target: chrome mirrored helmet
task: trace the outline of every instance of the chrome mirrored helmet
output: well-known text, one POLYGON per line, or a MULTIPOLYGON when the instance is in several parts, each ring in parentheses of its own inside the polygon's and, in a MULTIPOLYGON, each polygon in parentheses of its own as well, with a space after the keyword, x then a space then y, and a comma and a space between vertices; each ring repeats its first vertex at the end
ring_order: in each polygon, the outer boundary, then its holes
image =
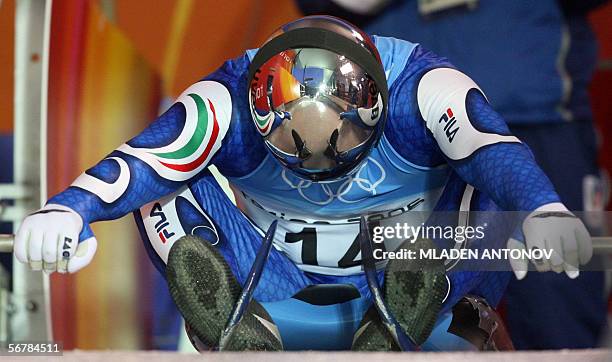
POLYGON ((248 78, 250 111, 256 126, 273 156, 299 177, 312 181, 332 181, 355 171, 382 136, 386 117, 388 94, 386 79, 380 57, 371 39, 358 28, 340 19, 327 16, 309 16, 285 25, 275 32, 257 52, 250 66, 248 78))

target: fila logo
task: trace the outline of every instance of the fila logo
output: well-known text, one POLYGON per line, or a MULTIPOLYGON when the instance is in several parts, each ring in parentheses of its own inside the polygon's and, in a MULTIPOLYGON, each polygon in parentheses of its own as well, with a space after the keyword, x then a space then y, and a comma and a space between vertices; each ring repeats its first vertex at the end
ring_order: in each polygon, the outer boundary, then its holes
POLYGON ((154 205, 151 210, 150 215, 151 218, 155 217, 159 217, 160 219, 154 226, 159 237, 161 241, 165 244, 168 239, 169 239, 176 234, 173 232, 168 232, 167 228, 170 224, 167 220, 167 218, 162 209, 161 204, 157 202, 154 205))
POLYGON ((443 122, 445 123, 444 127, 444 131, 449 143, 453 143, 452 142, 460 127, 459 126, 451 108, 448 108, 439 120, 439 124, 443 122))

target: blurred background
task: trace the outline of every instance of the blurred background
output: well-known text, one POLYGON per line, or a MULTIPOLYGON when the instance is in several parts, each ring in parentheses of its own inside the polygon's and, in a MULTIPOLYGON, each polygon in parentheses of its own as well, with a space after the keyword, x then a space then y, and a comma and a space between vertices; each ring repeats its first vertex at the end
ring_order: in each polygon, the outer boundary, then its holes
MULTIPOLYGON (((300 8, 292 0, 240 0, 222 1, 200 0, 54 0, 52 10, 49 79, 48 195, 53 195, 67 186, 86 168, 92 165, 120 144, 137 133, 186 87, 212 71, 228 58, 239 56, 245 49, 257 47, 278 26, 302 15, 300 8)), ((117 221, 95 224, 93 228, 101 244, 92 264, 76 275, 52 275, 51 290, 54 340, 63 340, 65 349, 172 349, 176 347, 180 321, 169 299, 165 285, 148 260, 131 215, 117 221)), ((612 170, 612 59, 612 4, 608 3, 587 15, 600 46, 594 76, 589 88, 598 134, 600 164, 607 170, 612 170)), ((13 117, 15 5, 19 0, 0 0, 0 183, 11 179, 13 117)), ((492 67, 497 63, 493 56, 489 60, 492 67)))

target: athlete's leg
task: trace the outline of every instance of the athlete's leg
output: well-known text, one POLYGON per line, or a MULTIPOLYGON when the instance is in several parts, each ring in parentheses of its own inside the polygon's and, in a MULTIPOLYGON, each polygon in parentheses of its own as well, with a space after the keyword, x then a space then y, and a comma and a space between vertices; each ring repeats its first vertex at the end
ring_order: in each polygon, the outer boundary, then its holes
MULTIPOLYGON (((226 197, 221 188, 212 176, 206 176, 191 187, 194 192, 197 201, 217 224, 220 231, 221 246, 219 248, 239 281, 242 285, 247 277, 262 241, 264 232, 254 226, 246 216, 226 197)), ((261 302, 282 300, 290 297, 305 287, 311 284, 309 279, 305 275, 297 266, 282 253, 273 247, 267 261, 259 283, 255 291, 254 298, 261 302)))
MULTIPOLYGON (((435 324, 438 313, 447 291, 444 263, 440 260, 416 258, 412 260, 398 259, 390 260, 385 269, 384 288, 380 288, 373 278, 369 277, 367 273, 373 273, 374 267, 373 263, 364 259, 367 280, 373 295, 373 302, 379 318, 370 312, 366 314, 353 341, 353 350, 394 350, 398 347, 402 350, 414 350, 425 341, 430 334, 435 324)), ((408 253, 417 254, 422 250, 436 248, 432 240, 422 238, 415 240, 407 240, 398 247, 408 253)), ((372 253, 367 246, 369 241, 361 238, 363 259, 372 253)))
MULTIPOLYGON (((238 299, 241 287, 247 276, 261 243, 262 235, 229 200, 211 175, 205 175, 202 179, 177 193, 143 208, 137 220, 146 237, 145 243, 156 265, 166 276, 174 299, 184 317, 191 332, 190 336, 197 344, 209 346, 216 345, 234 304, 238 299)), ((257 300, 270 301, 288 298, 310 283, 298 268, 279 252, 273 249, 266 263, 260 282, 255 289, 255 299, 249 306, 234 334, 236 338, 228 339, 227 349, 277 349, 280 345, 277 331, 270 317, 257 300)))
POLYGON ((241 319, 233 323, 232 333, 224 337, 223 333, 234 307, 238 303, 242 289, 219 250, 209 242, 198 237, 187 235, 177 240, 170 251, 166 271, 166 277, 172 297, 184 319, 194 346, 199 350, 208 349, 222 346, 224 350, 282 350, 282 342, 278 330, 266 310, 256 300, 252 300, 247 304, 241 319))
MULTIPOLYGON (((441 298, 445 301, 442 307, 439 303, 436 308, 441 308, 439 315, 444 316, 452 315, 452 309, 468 295, 473 293, 487 301, 488 304, 496 305, 504 290, 510 274, 505 272, 494 272, 482 271, 483 269, 473 268, 473 271, 451 271, 448 276, 449 282, 438 283, 434 277, 430 277, 430 287, 436 287, 444 292, 441 298), (451 287, 448 292, 448 283, 451 287)), ((458 210, 473 211, 497 210, 493 202, 466 185, 458 176, 452 175, 438 204, 436 210, 446 214, 441 217, 441 222, 449 222, 451 217, 455 217, 455 223, 459 222, 459 216, 458 210)), ((417 280, 416 275, 413 277, 401 278, 401 272, 396 274, 392 284, 385 278, 385 270, 378 270, 378 279, 380 284, 385 283, 385 295, 400 295, 400 297, 390 298, 392 310, 397 319, 406 326, 410 325, 414 326, 413 308, 409 308, 401 303, 393 303, 398 301, 409 300, 413 295, 401 298, 402 293, 408 293, 419 289, 411 288, 411 283, 405 284, 410 280, 417 280), (409 314, 405 309, 411 309, 409 314), (403 291, 391 290, 395 288, 403 291)), ((385 330, 371 309, 365 316, 357 333, 354 342, 360 348, 381 350, 397 348, 391 337, 381 332, 385 330)), ((367 282, 363 275, 344 276, 328 276, 317 274, 307 274, 314 283, 346 283, 353 284, 361 293, 363 298, 371 298, 367 282)), ((488 230, 492 229, 500 224, 499 215, 476 212, 474 217, 469 221, 476 225, 489 225, 488 230)), ((426 323, 417 328, 409 328, 424 333, 431 331, 426 323)), ((509 234, 510 226, 503 230, 499 229, 489 233, 493 234, 509 234)), ((430 304, 424 303, 428 312, 432 310, 436 301, 430 300, 430 304)), ((438 290, 429 291, 431 299, 436 299, 439 295, 438 290)), ((421 292, 418 299, 423 301, 426 294, 421 292)), ((407 264, 405 275, 411 274, 410 268, 407 264)), ((457 339, 452 336, 447 336, 446 341, 457 339)), ((450 346, 438 342, 427 345, 441 345, 450 346)), ((403 261, 395 264, 409 263, 411 261, 403 261)), ((435 321, 436 314, 432 316, 435 321)), ((501 226, 506 225, 501 221, 501 226)), ((428 313, 420 313, 424 316, 428 313)), ((398 269, 402 269, 401 264, 398 269)), ((440 325, 440 321, 435 325, 440 325)))
MULTIPOLYGON (((246 217, 228 198, 211 174, 206 174, 204 177, 177 192, 158 201, 145 206, 135 213, 137 223, 150 257, 157 269, 164 275, 169 252, 174 242, 184 235, 194 235, 206 239, 216 247, 241 285, 244 283, 261 243, 263 232, 254 226, 246 217)), ((259 301, 274 301, 288 298, 312 282, 282 253, 273 248, 270 254, 260 281, 255 291, 254 298, 259 301)))

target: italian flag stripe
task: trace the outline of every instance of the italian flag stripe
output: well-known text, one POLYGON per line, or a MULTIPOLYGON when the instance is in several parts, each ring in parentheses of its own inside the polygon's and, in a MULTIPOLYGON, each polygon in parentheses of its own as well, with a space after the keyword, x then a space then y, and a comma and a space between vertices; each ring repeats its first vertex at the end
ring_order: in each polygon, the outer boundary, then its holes
POLYGON ((208 112, 204 100, 196 94, 189 94, 196 104, 197 108, 197 124, 194 133, 186 144, 180 149, 173 152, 159 153, 153 153, 159 157, 169 159, 181 159, 189 156, 195 152, 205 139, 206 131, 208 127, 208 112))
POLYGON ((203 153, 196 159, 186 164, 173 164, 159 161, 161 164, 169 168, 177 171, 186 172, 190 172, 196 169, 203 164, 208 157, 218 137, 219 131, 219 127, 214 107, 211 101, 207 99, 210 109, 213 115, 213 127, 211 136, 209 141, 203 153))

